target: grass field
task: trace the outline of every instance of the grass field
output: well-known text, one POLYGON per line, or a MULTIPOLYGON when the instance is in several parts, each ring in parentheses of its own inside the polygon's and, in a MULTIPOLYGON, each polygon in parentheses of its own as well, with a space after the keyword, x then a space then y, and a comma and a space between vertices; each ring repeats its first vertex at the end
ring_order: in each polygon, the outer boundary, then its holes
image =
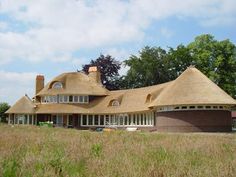
POLYGON ((126 132, 122 131, 97 133, 99 132, 80 131, 71 129, 19 126, 12 127, 7 125, 0 125, 0 176, 7 177, 25 177, 36 176, 41 177, 46 176, 50 177, 59 176, 84 176, 88 177, 93 176, 105 176, 144 177, 161 176, 159 177, 170 176, 202 176, 206 177, 229 176, 236 176, 236 134, 221 134, 217 133, 213 134, 208 134, 198 133, 199 134, 188 133, 182 134, 170 133, 126 132))

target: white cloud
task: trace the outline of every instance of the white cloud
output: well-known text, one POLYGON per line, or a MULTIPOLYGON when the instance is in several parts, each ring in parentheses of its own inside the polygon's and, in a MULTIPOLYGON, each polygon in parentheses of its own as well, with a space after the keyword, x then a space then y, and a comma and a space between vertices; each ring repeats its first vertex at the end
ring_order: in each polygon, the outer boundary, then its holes
POLYGON ((0 102, 8 102, 11 104, 15 103, 16 99, 17 100, 26 94, 28 94, 31 98, 34 94, 35 82, 35 78, 37 74, 38 73, 22 73, 12 72, 8 72, 1 70, 0 71, 0 81, 1 85, 0 90, 0 102))
MULTIPOLYGON (((174 16, 182 18, 187 17, 194 17, 201 25, 213 25, 236 24, 236 1, 234 0, 176 0, 132 0, 128 1, 114 0, 96 0, 92 1, 80 0, 11 0, 1 0, 1 12, 7 14, 13 19, 23 26, 18 28, 27 28, 22 32, 16 32, 9 29, 8 31, 0 34, 0 64, 8 63, 15 59, 27 60, 35 62, 44 60, 61 61, 72 61, 71 53, 79 50, 100 47, 108 48, 117 44, 128 42, 137 42, 141 40, 145 37, 145 31, 152 22, 174 16)), ((162 34, 166 36, 171 36, 168 31, 162 29, 162 34)), ((5 28, 4 23, 0 23, 0 27, 5 28)))

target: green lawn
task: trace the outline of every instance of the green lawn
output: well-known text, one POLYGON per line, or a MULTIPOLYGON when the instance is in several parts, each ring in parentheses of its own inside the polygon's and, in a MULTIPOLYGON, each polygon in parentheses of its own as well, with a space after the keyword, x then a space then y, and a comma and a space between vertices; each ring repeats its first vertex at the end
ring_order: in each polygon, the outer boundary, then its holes
POLYGON ((100 176, 120 176, 129 177, 176 176, 202 176, 206 177, 229 176, 236 176, 236 134, 210 133, 187 133, 183 134, 177 133, 164 133, 132 132, 119 131, 98 133, 99 132, 80 131, 71 129, 22 126, 17 126, 13 127, 6 125, 0 125, 0 176, 7 177, 25 177, 36 176, 41 177, 46 176, 50 177, 57 176, 100 176))

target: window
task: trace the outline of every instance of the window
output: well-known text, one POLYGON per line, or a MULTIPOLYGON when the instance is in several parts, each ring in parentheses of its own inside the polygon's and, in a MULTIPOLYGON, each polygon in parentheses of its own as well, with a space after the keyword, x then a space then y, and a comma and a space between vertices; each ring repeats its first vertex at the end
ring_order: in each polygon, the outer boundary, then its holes
POLYGON ((59 126, 63 126, 63 116, 61 115, 57 115, 57 125, 59 126))
POLYGON ((82 103, 83 103, 83 99, 84 101, 83 96, 79 96, 79 102, 82 103))
POLYGON ((87 115, 83 115, 83 125, 87 125, 87 115))
POLYGON ((64 95, 64 100, 63 100, 66 104, 68 101, 68 96, 64 95))
POLYGON ((57 103, 58 97, 57 99, 57 95, 52 95, 54 96, 44 96, 42 100, 42 102, 47 103, 57 103))
POLYGON ((100 125, 104 125, 104 116, 102 115, 100 115, 100 125))
POLYGON ((77 103, 78 103, 79 99, 78 101, 78 96, 74 96, 74 102, 77 103))
POLYGON ((98 122, 98 115, 95 115, 94 118, 94 123, 95 125, 99 125, 98 122))
POLYGON ((206 109, 211 109, 211 106, 205 106, 206 109))
POLYGON ((195 109, 195 106, 190 106, 189 109, 195 109))
POLYGON ((69 97, 69 101, 70 103, 73 102, 73 96, 71 94, 69 97))
POLYGON ((84 103, 88 103, 88 96, 84 96, 84 103))
POLYGON ((63 95, 59 95, 59 103, 63 103, 63 95))
POLYGON ((110 119, 108 114, 107 116, 106 114, 105 125, 109 125, 110 123, 110 119))
POLYGON ((120 104, 118 100, 113 100, 111 105, 114 106, 119 106, 120 104))
POLYGON ((53 89, 59 89, 63 88, 63 86, 61 82, 55 82, 52 86, 53 89))
POLYGON ((88 124, 91 125, 93 124, 93 117, 94 116, 90 115, 89 116, 88 124))
POLYGON ((146 103, 148 103, 152 101, 152 95, 150 94, 148 94, 146 98, 146 103))

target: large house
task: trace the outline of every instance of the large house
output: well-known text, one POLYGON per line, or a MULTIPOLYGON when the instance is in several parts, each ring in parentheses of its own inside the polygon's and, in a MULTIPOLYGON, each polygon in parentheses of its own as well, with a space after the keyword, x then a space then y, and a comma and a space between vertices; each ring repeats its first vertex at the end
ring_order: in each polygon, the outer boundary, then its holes
POLYGON ((107 90, 101 83, 100 74, 96 67, 90 67, 88 75, 82 72, 76 72, 64 73, 56 77, 44 86, 44 76, 40 75, 36 76, 36 82, 35 95, 32 101, 27 95, 18 100, 6 113, 9 115, 9 124, 27 124, 34 125, 46 121, 52 121, 55 126, 70 127, 80 129, 88 129, 100 127, 108 127, 113 126, 119 128, 136 127, 134 128, 162 131, 231 131, 232 127, 231 108, 236 105, 236 101, 215 84, 202 73, 194 67, 190 67, 183 72, 178 78, 170 82, 152 86, 134 89, 111 91, 107 90))

